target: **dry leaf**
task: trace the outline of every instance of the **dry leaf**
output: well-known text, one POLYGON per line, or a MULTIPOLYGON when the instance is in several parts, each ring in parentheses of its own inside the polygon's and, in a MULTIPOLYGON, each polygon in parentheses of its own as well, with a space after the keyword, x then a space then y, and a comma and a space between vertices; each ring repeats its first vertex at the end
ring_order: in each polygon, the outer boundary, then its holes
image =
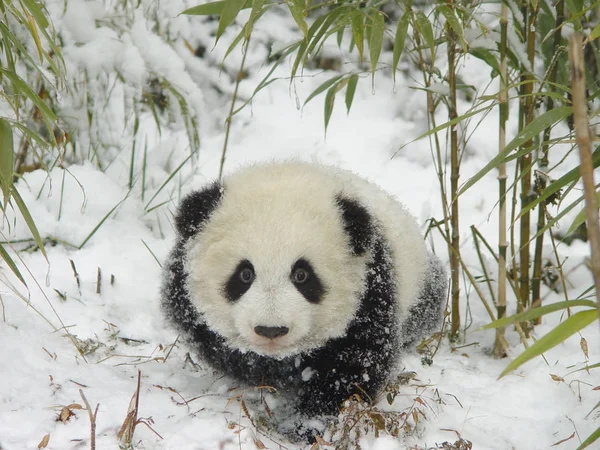
POLYGON ((554 374, 550 374, 551 378, 555 381, 560 382, 564 382, 564 380, 563 378, 559 376, 554 374))
POLYGON ((567 438, 561 440, 553 444, 552 443, 552 447, 557 446, 575 437, 575 431, 572 435, 567 438))
POLYGON ((266 449, 265 445, 259 440, 258 439, 254 439, 254 442, 257 448, 261 450, 262 450, 266 449))
POLYGON ((597 386, 592 389, 593 390, 600 390, 600 386, 597 386))
POLYGON ((50 436, 50 434, 46 434, 38 445, 38 449, 41 449, 46 448, 49 442, 50 436))
POLYGON ((581 337, 580 344, 580 346, 586 358, 586 360, 589 359, 588 352, 588 347, 586 339, 583 337, 581 337))
MULTIPOLYGON (((317 445, 326 446, 332 446, 333 444, 324 440, 322 437, 317 435, 316 437, 315 435, 315 440, 317 445)), ((310 449, 312 450, 312 448, 310 449)))
POLYGON ((61 421, 64 425, 71 417, 75 415, 71 410, 69 407, 63 407, 60 412, 58 418, 57 416, 57 421, 61 421))

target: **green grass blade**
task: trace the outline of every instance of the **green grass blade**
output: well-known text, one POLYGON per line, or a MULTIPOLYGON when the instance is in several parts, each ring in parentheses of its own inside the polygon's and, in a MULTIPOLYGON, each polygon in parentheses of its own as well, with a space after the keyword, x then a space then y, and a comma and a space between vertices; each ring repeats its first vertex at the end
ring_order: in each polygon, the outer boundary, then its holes
POLYGON ((346 90, 345 101, 348 115, 349 114, 355 93, 359 77, 358 74, 353 74, 349 77, 346 90))
POLYGON ((6 208, 13 186, 13 167, 14 163, 13 140, 13 136, 12 129, 8 121, 0 117, 0 184, 3 194, 2 210, 6 208))
POLYGON ((13 273, 19 280, 23 285, 28 286, 21 274, 18 268, 8 253, 5 249, 1 243, 0 246, 0 258, 6 263, 13 273))
POLYGON ((392 68, 393 79, 395 83, 397 69, 404 46, 409 24, 410 18, 410 12, 411 11, 407 10, 400 19, 398 23, 395 38, 393 49, 392 68))
POLYGON ((49 260, 45 251, 44 245, 36 225, 29 211, 24 202, 17 189, 12 189, 12 196, 32 235, 41 252, 44 256, 47 261, 49 260))
POLYGON ((581 299, 583 300, 578 300, 564 301, 538 307, 532 308, 524 312, 497 320, 481 328, 482 329, 490 329, 509 326, 508 325, 537 318, 543 315, 573 307, 582 306, 589 307, 593 309, 596 308, 596 303, 590 300, 581 299))
POLYGON ((122 203, 127 199, 131 192, 131 190, 129 190, 123 199, 118 202, 100 221, 77 248, 81 250, 84 246, 93 236, 104 223, 122 203))
POLYGON ((600 427, 599 427, 578 447, 577 450, 582 450, 588 447, 593 443, 599 439, 600 439, 600 427))
POLYGON ((551 331, 536 342, 512 361, 500 375, 499 379, 519 367, 526 362, 538 356, 559 344, 569 337, 598 319, 598 309, 593 309, 576 313, 557 326, 551 331))
POLYGON ((550 110, 539 116, 522 129, 505 148, 502 152, 500 152, 482 169, 465 183, 459 191, 458 195, 461 195, 476 183, 491 170, 499 166, 511 152, 526 142, 532 139, 544 130, 564 119, 572 113, 572 107, 561 107, 550 110))
POLYGON ((183 167, 192 157, 196 152, 195 151, 190 153, 180 164, 167 178, 151 198, 146 205, 144 209, 148 210, 149 206, 152 202, 162 190, 170 181, 183 167))

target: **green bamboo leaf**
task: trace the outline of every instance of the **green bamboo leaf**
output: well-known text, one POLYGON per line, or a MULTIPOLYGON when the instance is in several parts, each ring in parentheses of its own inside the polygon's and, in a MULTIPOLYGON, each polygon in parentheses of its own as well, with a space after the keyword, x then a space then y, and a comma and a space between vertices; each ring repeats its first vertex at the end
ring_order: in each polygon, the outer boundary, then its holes
POLYGON ((595 26, 595 27, 592 31, 589 36, 589 41, 594 40, 600 37, 600 23, 595 26))
MULTIPOLYGON (((40 111, 44 117, 49 122, 56 122, 56 116, 41 98, 31 88, 26 82, 15 73, 6 70, 0 67, 0 72, 12 81, 11 82, 31 100, 40 111)), ((52 129, 51 123, 46 125, 49 125, 49 129, 52 129)))
POLYGON ((396 73, 402 52, 404 48, 408 27, 410 19, 410 10, 407 10, 400 19, 397 27, 393 49, 392 70, 394 82, 395 82, 396 73))
POLYGON ((459 20, 455 13, 455 10, 446 5, 438 5, 437 9, 445 18, 447 22, 461 42, 463 49, 466 50, 467 46, 464 36, 464 31, 462 25, 459 20))
POLYGON ((569 337, 598 319, 598 309, 581 311, 571 316, 561 323, 513 360, 499 376, 500 378, 519 367, 526 362, 538 356, 559 344, 569 337))
POLYGON ((45 259, 48 260, 47 254, 46 254, 43 242, 40 236, 39 232, 31 215, 17 189, 12 189, 12 198, 14 200, 34 239, 45 259))
POLYGON ((325 98, 324 107, 324 111, 325 133, 326 133, 329 121, 332 114, 333 109, 334 105, 335 95, 337 91, 336 86, 332 86, 327 92, 325 98))
MULTIPOLYGON (((460 189, 458 195, 460 196, 471 187, 492 169, 498 167, 498 165, 505 161, 510 152, 511 152, 526 142, 532 139, 545 129, 548 128, 572 114, 572 107, 566 106, 553 109, 544 113, 536 118, 520 131, 507 146, 485 165, 485 167, 467 181, 460 189)), ((528 153, 529 149, 523 149, 521 153, 528 153)))
POLYGON ((254 23, 263 15, 267 8, 263 9, 263 5, 265 4, 265 0, 254 0, 252 3, 252 8, 249 19, 244 27, 245 33, 245 38, 247 41, 250 37, 251 32, 253 28, 254 23))
POLYGON ((486 49, 482 48, 469 48, 468 53, 485 62, 492 70, 492 78, 495 78, 500 72, 500 68, 496 56, 490 51, 486 49))
POLYGON ((291 72, 290 83, 292 82, 301 63, 309 52, 308 50, 309 43, 313 38, 317 32, 322 26, 329 15, 322 15, 317 18, 309 28, 307 38, 302 40, 299 46, 297 54, 293 64, 291 72))
POLYGON ((305 20, 306 12, 306 5, 304 0, 289 0, 288 3, 288 7, 293 18, 298 26, 302 32, 306 39, 308 35, 308 26, 305 20))
POLYGON ((353 39, 358 51, 359 57, 359 61, 362 62, 364 58, 364 17, 361 11, 357 10, 353 10, 351 14, 351 26, 353 39))
POLYGON ((372 84, 374 84, 374 78, 375 72, 382 48, 384 31, 385 31, 384 17, 382 13, 378 11, 375 15, 370 25, 370 31, 368 34, 368 41, 370 56, 370 63, 372 75, 372 84))
POLYGON ((44 29, 49 26, 48 20, 47 20, 38 3, 33 0, 22 0, 25 5, 37 23, 39 27, 44 29))
MULTIPOLYGON (((571 234, 573 232, 586 221, 586 210, 584 207, 577 215, 573 221, 573 222, 567 231, 566 234, 567 235, 571 234)), ((596 195, 597 202, 600 202, 600 192, 597 192, 596 195)))
POLYGON ((578 447, 577 450, 582 450, 588 447, 593 443, 599 439, 600 439, 600 427, 599 427, 578 447))
POLYGON ((240 112, 244 108, 254 99, 255 95, 263 89, 278 79, 279 78, 270 78, 273 73, 280 64, 287 59, 288 56, 302 45, 307 42, 303 39, 300 40, 291 44, 283 50, 278 58, 272 66, 270 70, 260 82, 254 90, 251 96, 240 106, 232 113, 232 117, 233 116, 240 112))
MULTIPOLYGON (((574 168, 556 180, 549 184, 537 198, 522 209, 516 219, 517 221, 524 214, 534 208, 540 203, 544 201, 551 196, 568 185, 576 182, 581 177, 579 167, 574 168)), ((594 168, 600 167, 600 148, 597 148, 592 155, 592 163, 594 168)))
POLYGON ((329 88, 343 77, 343 75, 338 75, 324 82, 315 89, 308 97, 305 101, 303 105, 304 106, 316 96, 322 92, 329 88))
MULTIPOLYGON (((226 0, 219 1, 207 3, 189 8, 180 13, 186 15, 219 15, 222 13, 225 3, 228 1, 226 0)), ((252 0, 247 0, 242 9, 246 9, 252 7, 252 0)))
POLYGON ((232 24, 239 13, 244 7, 249 0, 225 0, 225 3, 221 12, 218 25, 215 42, 216 43, 225 31, 228 26, 232 24))
POLYGON ((358 74, 353 74, 349 77, 346 90, 345 103, 347 108, 347 112, 349 115, 350 109, 352 104, 356 89, 358 80, 358 74))
POLYGON ((29 15, 27 18, 27 27, 33 39, 35 44, 38 51, 38 56, 41 64, 44 58, 44 53, 40 38, 37 27, 35 23, 35 19, 29 15))
POLYGON ((429 47, 431 52, 433 56, 435 52, 435 39, 433 30, 432 25, 428 18, 427 18, 423 12, 417 10, 416 15, 416 25, 417 29, 429 47))
POLYGON ((538 307, 532 308, 524 312, 497 320, 496 320, 480 329, 490 329, 504 327, 515 323, 528 321, 550 313, 570 308, 581 306, 589 307, 593 309, 597 308, 597 304, 590 300, 583 299, 579 300, 564 301, 538 307))
POLYGON ((13 187, 13 172, 14 162, 13 139, 12 129, 8 121, 0 117, 0 186, 2 190, 4 200, 2 204, 3 209, 6 207, 13 187))
POLYGON ((27 286, 27 283, 26 283, 14 261, 10 256, 1 243, 0 245, 0 258, 6 263, 13 273, 19 280, 23 285, 27 286))

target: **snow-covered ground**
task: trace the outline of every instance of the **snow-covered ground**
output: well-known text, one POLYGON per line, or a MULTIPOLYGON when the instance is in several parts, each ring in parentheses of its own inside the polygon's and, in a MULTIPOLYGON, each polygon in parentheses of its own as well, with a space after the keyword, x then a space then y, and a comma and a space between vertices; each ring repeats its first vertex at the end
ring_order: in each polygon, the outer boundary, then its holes
MULTIPOLYGON (((118 449, 117 437, 141 372, 138 417, 133 442, 136 449, 209 449, 298 448, 280 436, 267 436, 255 418, 263 414, 252 393, 217 375, 177 340, 175 332, 165 326, 159 310, 160 267, 173 241, 172 213, 180 196, 217 176, 225 134, 223 125, 234 85, 230 76, 241 61, 240 50, 234 50, 223 73, 204 64, 208 60, 219 61, 235 33, 227 32, 212 52, 211 22, 175 15, 191 3, 175 1, 166 6, 143 1, 144 12, 130 12, 131 29, 118 34, 105 26, 109 10, 101 1, 68 0, 65 15, 62 1, 47 2, 56 27, 63 34, 65 59, 72 78, 82 70, 121 74, 105 106, 94 111, 99 129, 80 133, 94 143, 101 137, 108 150, 102 158, 52 170, 49 176, 40 170, 25 175, 18 187, 46 241, 47 260, 32 246, 17 255, 30 290, 25 290, 3 265, 0 304, 0 449, 5 450, 36 448, 48 434, 47 449, 90 449, 90 423, 81 392, 96 411, 96 449, 118 449), (190 153, 185 126, 175 121, 159 131, 150 112, 141 110, 136 146, 134 188, 129 187, 133 121, 126 122, 129 96, 137 96, 150 71, 169 78, 184 93, 199 124, 201 149, 171 180, 167 179, 190 153), (185 47, 183 40, 193 47, 203 43, 209 47, 202 62, 185 47), (249 399, 251 422, 241 405, 240 398, 249 399), (156 37, 168 34, 174 43, 171 47, 156 37), (211 83, 220 85, 221 95, 210 90, 211 83), (100 226, 82 248, 78 248, 101 222, 100 226)), ((490 321, 474 290, 466 284, 462 291, 462 316, 468 327, 460 344, 451 345, 445 338, 429 367, 416 352, 403 357, 403 370, 417 373, 389 405, 384 398, 378 406, 385 411, 408 412, 408 432, 397 437, 367 435, 360 441, 363 449, 429 448, 462 438, 471 442, 475 450, 546 449, 563 440, 556 448, 575 449, 600 423, 592 408, 600 401, 598 372, 575 371, 600 360, 600 328, 595 324, 498 381, 497 377, 510 361, 491 358, 494 332, 477 330, 490 321), (583 336, 589 344, 589 361, 579 346, 583 336)), ((339 98, 325 136, 322 95, 298 109, 315 87, 334 74, 307 70, 289 86, 290 63, 284 63, 273 75, 282 79, 269 85, 232 121, 225 170, 226 174, 249 162, 294 158, 337 165, 357 172, 397 196, 423 224, 431 217, 442 219, 438 182, 427 139, 412 143, 392 158, 396 150, 427 130, 425 95, 411 79, 399 72, 395 86, 388 72, 378 72, 373 93, 369 77, 360 81, 350 115, 339 98)), ((474 274, 482 273, 468 227, 475 225, 495 248, 497 240, 497 182, 494 170, 460 198, 463 256, 474 274)), ((292 20, 271 15, 259 22, 247 61, 248 76, 240 85, 239 98, 245 101, 270 68, 265 62, 267 38, 289 40, 292 20)), ((497 150, 497 115, 493 111, 478 126, 473 120, 460 177, 465 180, 485 165, 497 150)), ((582 264, 589 245, 576 240, 570 247, 560 244, 571 299, 591 285, 591 274, 582 264)), ((469 57, 460 69, 464 80, 482 90, 489 80, 489 69, 469 57)), ((20 218, 9 218, 1 232, 15 240, 28 238, 27 228, 20 218)), ((65 100, 63 113, 75 128, 85 123, 82 106, 65 100)), ((535 329, 534 337, 542 336, 564 317, 554 313, 535 329)), ((507 330, 512 359, 523 349, 514 330, 507 330)), ((431 234, 436 253, 447 259, 445 245, 435 230, 431 234)), ((565 299, 545 289, 544 302, 565 299)), ((569 156, 560 171, 573 168, 577 160, 569 156)), ((277 397, 266 400, 276 415, 277 397)), ((516 128, 514 113, 509 131, 516 128)))

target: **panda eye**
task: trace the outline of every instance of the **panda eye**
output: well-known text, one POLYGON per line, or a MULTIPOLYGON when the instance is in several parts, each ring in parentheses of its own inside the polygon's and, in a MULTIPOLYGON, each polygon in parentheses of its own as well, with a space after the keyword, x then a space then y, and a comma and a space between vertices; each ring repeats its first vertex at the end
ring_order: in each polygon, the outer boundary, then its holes
POLYGON ((249 268, 243 268, 239 273, 239 277, 242 282, 246 284, 247 284, 251 283, 254 279, 254 272, 249 268))
POLYGON ((302 268, 298 268, 296 269, 295 269, 292 275, 292 279, 294 283, 301 284, 306 282, 309 278, 309 272, 302 268))

